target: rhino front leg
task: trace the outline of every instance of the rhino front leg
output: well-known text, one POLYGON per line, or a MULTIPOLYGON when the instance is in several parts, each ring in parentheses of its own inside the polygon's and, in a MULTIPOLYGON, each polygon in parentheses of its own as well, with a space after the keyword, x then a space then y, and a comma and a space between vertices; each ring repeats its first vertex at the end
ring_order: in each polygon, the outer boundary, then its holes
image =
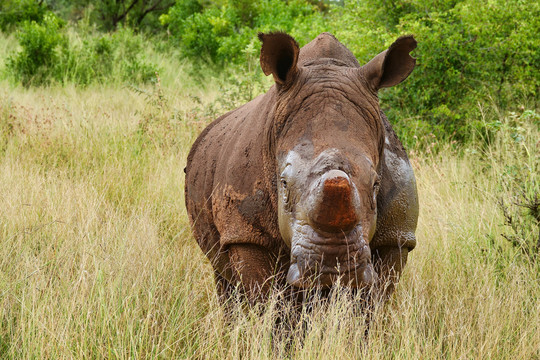
POLYGON ((405 247, 399 247, 383 246, 373 250, 373 261, 376 271, 379 275, 379 281, 376 295, 383 301, 389 298, 392 294, 398 281, 402 271, 406 264, 408 255, 409 249, 405 247))
POLYGON ((232 282, 240 285, 243 292, 251 304, 266 299, 272 286, 275 282, 278 262, 276 257, 264 247, 252 244, 236 244, 230 246, 228 250, 230 265, 232 272, 232 282))

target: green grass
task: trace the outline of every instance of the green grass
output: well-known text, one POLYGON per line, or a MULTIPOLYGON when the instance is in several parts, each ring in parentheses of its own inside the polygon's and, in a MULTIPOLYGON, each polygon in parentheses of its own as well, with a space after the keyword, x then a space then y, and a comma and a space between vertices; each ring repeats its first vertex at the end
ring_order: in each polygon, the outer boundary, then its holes
MULTIPOLYGON (((187 75, 193 65, 177 63, 176 73, 166 66, 164 81, 138 90, 130 86, 21 88, 2 82, 0 95, 0 358, 256 358, 433 359, 540 359, 540 267, 500 235, 510 233, 497 203, 500 196, 510 203, 523 183, 538 187, 540 131, 537 118, 502 113, 496 120, 500 128, 489 141, 479 140, 465 149, 444 145, 437 154, 411 149, 410 154, 417 178, 421 209, 418 230, 418 246, 412 253, 404 274, 391 301, 375 311, 368 339, 364 339, 364 320, 352 311, 351 299, 339 295, 327 306, 315 307, 303 344, 298 337, 293 340, 289 354, 281 342, 272 350, 272 317, 276 309, 271 305, 261 317, 256 310, 244 312, 239 307, 236 321, 227 325, 215 295, 211 269, 191 235, 184 203, 184 168, 188 150, 200 131, 219 114, 260 91, 260 82, 236 81, 224 92, 218 83, 201 82, 187 75)), ((539 232, 532 224, 522 235, 531 239, 539 232)))

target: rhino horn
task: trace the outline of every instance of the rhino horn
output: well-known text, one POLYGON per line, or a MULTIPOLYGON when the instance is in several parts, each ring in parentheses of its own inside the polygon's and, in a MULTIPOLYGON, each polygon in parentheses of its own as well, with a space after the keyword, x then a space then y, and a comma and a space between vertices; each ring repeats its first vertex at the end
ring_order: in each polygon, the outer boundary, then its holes
POLYGON ((352 230, 358 222, 358 204, 356 191, 353 187, 347 174, 339 170, 332 170, 323 175, 319 187, 313 196, 310 217, 316 228, 328 232, 346 232, 352 230))

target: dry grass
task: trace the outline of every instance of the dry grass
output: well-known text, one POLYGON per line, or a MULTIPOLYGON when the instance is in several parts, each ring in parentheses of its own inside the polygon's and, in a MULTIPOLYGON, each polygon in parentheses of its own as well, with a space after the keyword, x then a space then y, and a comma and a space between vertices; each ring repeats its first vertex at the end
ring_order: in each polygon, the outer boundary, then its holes
MULTIPOLYGON (((512 141, 511 131, 502 129, 490 146, 471 148, 459 155, 449 148, 438 155, 413 154, 421 204, 417 248, 412 254, 404 275, 391 302, 376 311, 368 340, 364 340, 364 321, 353 312, 350 299, 339 297, 328 306, 314 309, 303 344, 295 338, 288 354, 283 343, 272 349, 272 306, 260 317, 256 311, 240 312, 234 324, 226 325, 215 295, 211 270, 191 236, 183 200, 183 170, 189 147, 205 124, 215 116, 217 88, 199 95, 175 78, 173 87, 147 88, 148 96, 126 88, 47 88, 27 90, 2 85, 0 97, 0 358, 206 358, 385 359, 540 359, 540 302, 539 265, 529 261, 499 235, 504 232, 502 212, 497 208, 497 196, 511 197, 511 187, 501 184, 509 166, 517 166, 528 179, 539 176, 538 141, 540 132, 534 121, 521 122, 522 142, 512 141)), ((518 119, 500 118, 504 125, 518 119)))

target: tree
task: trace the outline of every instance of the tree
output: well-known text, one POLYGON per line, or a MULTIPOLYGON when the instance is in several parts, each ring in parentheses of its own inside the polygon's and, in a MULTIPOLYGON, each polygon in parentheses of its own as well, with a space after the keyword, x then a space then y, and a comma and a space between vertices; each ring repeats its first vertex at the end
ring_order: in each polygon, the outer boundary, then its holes
MULTIPOLYGON (((89 16, 90 20, 101 28, 106 31, 112 31, 116 30, 119 24, 126 25, 136 28, 148 27, 153 30, 162 29, 158 19, 160 15, 167 12, 171 6, 175 4, 175 0, 99 0, 95 1, 87 0, 45 0, 49 8, 66 20, 79 21, 85 14, 89 16)), ((25 0, 28 1, 36 1, 34 0, 25 0)))

